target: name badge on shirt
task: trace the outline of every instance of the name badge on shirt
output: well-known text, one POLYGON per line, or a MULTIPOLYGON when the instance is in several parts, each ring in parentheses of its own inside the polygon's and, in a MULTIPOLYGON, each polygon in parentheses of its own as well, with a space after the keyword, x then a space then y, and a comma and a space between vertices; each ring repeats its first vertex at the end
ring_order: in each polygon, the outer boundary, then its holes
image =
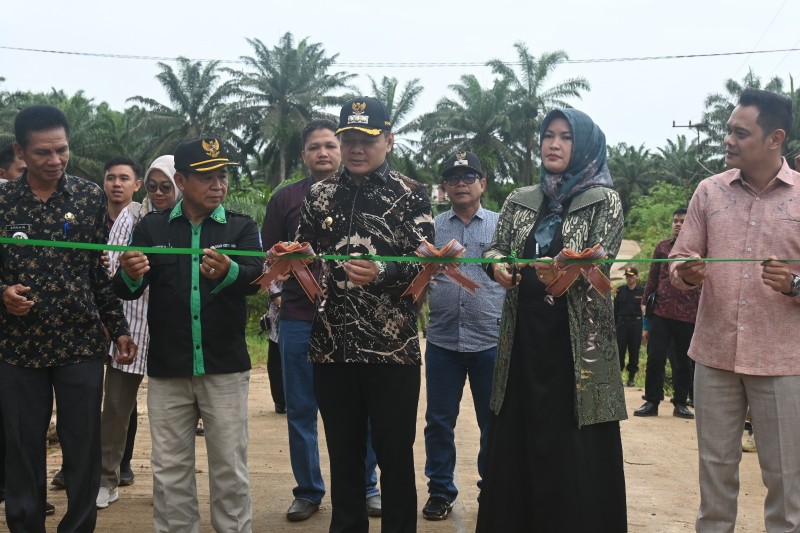
POLYGON ((31 224, 7 224, 5 230, 6 234, 12 234, 18 232, 31 232, 32 226, 31 224))

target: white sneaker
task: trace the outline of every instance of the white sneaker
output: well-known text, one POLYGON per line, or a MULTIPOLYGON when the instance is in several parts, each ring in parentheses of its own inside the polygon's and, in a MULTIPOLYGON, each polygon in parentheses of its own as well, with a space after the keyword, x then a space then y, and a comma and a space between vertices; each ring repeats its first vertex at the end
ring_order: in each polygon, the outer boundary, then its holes
POLYGON ((96 507, 99 509, 103 509, 108 507, 110 503, 116 502, 119 498, 119 493, 117 488, 112 489, 107 487, 101 487, 98 492, 98 495, 96 499, 96 507))

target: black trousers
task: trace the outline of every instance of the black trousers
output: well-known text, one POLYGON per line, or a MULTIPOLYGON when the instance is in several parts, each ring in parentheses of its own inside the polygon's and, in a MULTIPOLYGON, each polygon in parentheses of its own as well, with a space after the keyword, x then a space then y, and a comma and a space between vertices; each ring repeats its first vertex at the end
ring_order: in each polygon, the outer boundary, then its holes
POLYGON ((66 513, 58 527, 59 532, 91 532, 95 529, 97 509, 95 503, 100 483, 100 419, 103 384, 103 358, 98 358, 78 363, 46 368, 31 368, 15 366, 0 361, 0 404, 3 414, 6 450, 6 520, 10 532, 45 533, 46 469, 46 436, 52 413, 54 391, 58 409, 57 430, 63 454, 63 467, 68 502, 66 513))
POLYGON ((616 323, 616 331, 621 370, 625 368, 625 356, 628 351, 628 363, 627 368, 630 379, 639 370, 639 364, 640 350, 642 339, 642 319, 633 320, 629 318, 616 323))
POLYGON ((330 533, 367 532, 369 528, 364 491, 366 444, 368 420, 371 427, 371 437, 379 468, 382 499, 381 532, 386 533, 411 533, 416 531, 417 509, 413 447, 415 439, 417 412, 420 388, 420 367, 415 365, 342 363, 314 364, 314 383, 316 398, 324 425, 330 461, 332 515, 330 533))
POLYGON ((674 356, 671 360, 674 393, 672 403, 685 405, 690 391, 692 380, 691 368, 688 353, 695 325, 691 323, 655 316, 650 319, 648 347, 648 356, 646 372, 645 397, 647 401, 658 403, 664 399, 665 367, 670 344, 674 342, 674 356))
POLYGON ((273 403, 277 406, 286 406, 284 387, 283 382, 281 357, 279 344, 276 341, 268 340, 268 348, 267 371, 273 403))

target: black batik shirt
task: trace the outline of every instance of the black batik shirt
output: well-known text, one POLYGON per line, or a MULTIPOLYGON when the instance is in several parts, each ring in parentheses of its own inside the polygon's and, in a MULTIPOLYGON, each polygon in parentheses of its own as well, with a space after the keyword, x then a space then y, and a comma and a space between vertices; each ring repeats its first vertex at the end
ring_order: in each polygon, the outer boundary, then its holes
MULTIPOLYGON (((326 180, 313 185, 302 207, 297 241, 311 243, 316 253, 344 255, 363 253, 384 256, 412 256, 423 240, 434 243, 434 224, 428 192, 424 185, 389 169, 386 163, 365 178, 360 185, 355 185, 346 170, 326 180)), ((315 363, 342 362, 407 364, 418 365, 421 359, 416 323, 415 306, 410 297, 400 297, 422 268, 418 262, 388 262, 384 280, 360 286, 347 282, 342 261, 324 260, 322 267, 322 285, 325 295, 321 301, 313 323, 308 359, 315 363)))
MULTIPOLYGON (((101 251, 2 244, 0 248, 0 292, 12 285, 21 284, 32 288, 27 295, 36 303, 27 315, 20 317, 9 314, 4 306, 0 305, 0 359, 10 364, 33 368, 59 366, 105 356, 108 350, 103 325, 107 327, 113 339, 130 334, 121 303, 113 294, 109 277, 101 262, 101 251)), ((86 180, 66 174, 59 180, 56 190, 46 202, 34 195, 29 186, 26 173, 19 180, 0 185, 0 235, 6 237, 77 242, 104 243, 106 198, 99 186, 86 180)))

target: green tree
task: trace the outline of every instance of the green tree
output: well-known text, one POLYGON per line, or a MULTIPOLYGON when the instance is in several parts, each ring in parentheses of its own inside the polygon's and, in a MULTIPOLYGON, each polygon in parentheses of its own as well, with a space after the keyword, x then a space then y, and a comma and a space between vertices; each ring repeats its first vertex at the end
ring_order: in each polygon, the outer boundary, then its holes
POLYGON ((490 184, 496 181, 512 181, 512 176, 516 173, 519 156, 518 145, 511 140, 509 106, 511 92, 507 81, 498 79, 488 88, 483 88, 474 75, 463 75, 460 83, 448 86, 455 94, 454 98, 443 98, 438 102, 434 111, 423 115, 408 126, 422 132, 421 154, 436 175, 443 160, 458 149, 470 150, 477 154, 490 184))
POLYGON ((295 44, 293 35, 289 31, 281 37, 277 46, 270 48, 258 39, 247 39, 253 49, 253 56, 242 57, 244 68, 238 71, 230 70, 237 87, 236 93, 242 101, 236 110, 239 127, 253 124, 258 126, 246 131, 242 138, 251 155, 264 149, 257 172, 262 172, 272 186, 284 181, 293 167, 299 164, 300 136, 304 125, 314 118, 325 116, 320 109, 339 103, 339 99, 330 94, 334 91, 347 88, 354 75, 343 72, 329 73, 339 55, 328 56, 321 43, 312 43, 306 38, 295 44))
POLYGON ((159 61, 160 72, 156 77, 166 92, 170 105, 163 104, 154 99, 141 96, 130 97, 128 101, 135 103, 147 112, 141 123, 141 133, 146 137, 146 148, 150 159, 166 154, 173 153, 182 140, 209 134, 219 135, 225 141, 230 130, 230 110, 228 104, 232 91, 232 83, 221 81, 219 61, 202 62, 180 57, 177 61, 177 70, 168 64, 159 61))
POLYGON ((702 179, 721 171, 721 159, 713 158, 709 155, 708 140, 698 143, 694 141, 689 141, 685 135, 678 135, 676 141, 668 139, 666 147, 659 147, 656 157, 659 179, 678 185, 694 188, 702 179))
POLYGON ((510 122, 510 131, 513 141, 521 147, 519 171, 516 181, 521 185, 529 185, 533 183, 534 173, 534 160, 539 151, 539 129, 545 114, 554 108, 571 107, 567 100, 573 98, 581 99, 582 91, 590 90, 590 83, 583 77, 570 78, 550 87, 545 87, 554 71, 569 58, 565 51, 546 52, 537 58, 531 54, 527 46, 522 41, 513 45, 517 53, 518 65, 516 69, 498 59, 492 60, 487 63, 511 88, 511 104, 509 108, 510 122))
POLYGON ((671 235, 671 227, 672 213, 678 208, 688 206, 694 188, 665 182, 661 182, 651 188, 648 194, 635 198, 629 214, 626 218, 626 238, 638 240, 641 246, 639 257, 651 257, 656 244, 671 235))
POLYGON ((649 188, 658 180, 658 174, 656 166, 656 160, 649 150, 642 145, 635 147, 622 142, 614 146, 608 146, 608 164, 615 188, 620 195, 624 214, 627 216, 634 198, 648 193, 649 188))

